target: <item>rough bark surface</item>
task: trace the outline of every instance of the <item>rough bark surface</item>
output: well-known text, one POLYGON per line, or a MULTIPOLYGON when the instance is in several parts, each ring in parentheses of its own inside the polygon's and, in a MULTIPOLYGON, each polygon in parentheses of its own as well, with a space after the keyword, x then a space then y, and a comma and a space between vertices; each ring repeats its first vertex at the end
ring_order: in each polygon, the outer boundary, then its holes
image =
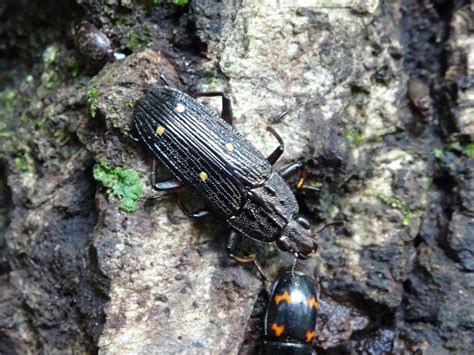
MULTIPOLYGON (((235 127, 266 155, 278 144, 265 128, 270 125, 285 139, 286 151, 276 168, 295 161, 304 161, 309 174, 306 183, 321 189, 320 194, 299 196, 302 213, 311 219, 315 233, 326 221, 345 220, 344 228, 323 230, 318 255, 296 266, 319 280, 321 298, 315 352, 323 354, 358 353, 382 354, 395 353, 445 354, 474 352, 474 34, 474 10, 468 1, 407 0, 391 1, 298 1, 198 0, 177 6, 178 1, 82 0, 5 1, 0 8, 0 354, 65 354, 257 353, 259 349, 268 287, 254 269, 236 265, 225 256, 226 224, 215 215, 197 222, 186 217, 177 206, 178 198, 199 206, 187 189, 177 195, 158 194, 149 185, 152 158, 147 150, 132 139, 130 129, 134 104, 162 72, 182 91, 228 90, 234 101, 235 127), (105 164, 135 171, 144 187, 135 212, 124 212, 121 202, 93 177, 94 168, 105 164), (74 27, 85 19, 110 38, 112 49, 128 55, 123 61, 93 60, 74 27), (276 119, 286 109, 289 114, 276 119)), ((293 258, 269 246, 249 242, 239 252, 256 252, 270 281, 293 264, 293 258)), ((219 99, 204 100, 219 111, 219 99)))

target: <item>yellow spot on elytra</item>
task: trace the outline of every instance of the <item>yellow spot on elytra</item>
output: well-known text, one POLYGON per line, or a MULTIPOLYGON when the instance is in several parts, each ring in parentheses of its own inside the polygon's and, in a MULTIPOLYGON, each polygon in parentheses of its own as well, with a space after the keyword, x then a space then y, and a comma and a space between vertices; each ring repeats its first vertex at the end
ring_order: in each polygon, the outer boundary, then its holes
POLYGON ((312 308, 314 307, 316 310, 318 307, 318 303, 314 296, 312 297, 308 300, 308 305, 311 309, 312 308))
POLYGON ((165 128, 161 126, 158 126, 156 129, 156 131, 157 135, 162 136, 165 131, 165 128))
POLYGON ((231 143, 227 143, 225 146, 226 148, 229 152, 233 152, 234 151, 234 147, 231 143))
POLYGON ((199 177, 203 182, 207 180, 208 179, 208 175, 203 171, 199 173, 199 177))
POLYGON ((186 109, 186 108, 183 104, 179 103, 178 103, 175 108, 175 111, 179 113, 181 113, 185 111, 186 109))
POLYGON ((306 334, 306 342, 312 342, 316 334, 314 330, 308 330, 306 334))
POLYGON ((284 331, 284 325, 279 325, 276 323, 272 323, 271 328, 275 333, 275 336, 279 337, 280 336, 281 336, 284 331))
POLYGON ((290 295, 286 290, 283 294, 279 295, 275 295, 275 296, 274 300, 276 304, 278 304, 282 301, 286 301, 289 304, 291 304, 291 297, 290 295))

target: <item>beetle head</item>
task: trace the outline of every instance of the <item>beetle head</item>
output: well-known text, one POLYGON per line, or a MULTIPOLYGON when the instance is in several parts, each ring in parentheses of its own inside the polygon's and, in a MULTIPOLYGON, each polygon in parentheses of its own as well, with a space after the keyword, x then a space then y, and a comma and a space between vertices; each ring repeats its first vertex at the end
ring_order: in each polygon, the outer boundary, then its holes
POLYGON ((296 254, 294 255, 301 259, 306 259, 313 255, 317 250, 318 246, 312 237, 310 230, 301 225, 297 220, 293 219, 285 226, 282 233, 280 237, 276 242, 277 245, 281 250, 296 254))

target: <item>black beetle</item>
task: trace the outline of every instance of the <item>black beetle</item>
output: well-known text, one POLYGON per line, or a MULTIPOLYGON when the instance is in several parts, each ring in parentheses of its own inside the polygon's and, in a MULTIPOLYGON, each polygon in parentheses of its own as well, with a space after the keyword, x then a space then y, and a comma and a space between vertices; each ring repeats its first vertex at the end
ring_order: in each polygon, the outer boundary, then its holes
MULTIPOLYGON (((227 248, 230 257, 240 262, 255 262, 254 257, 242 258, 234 256, 232 252, 238 237, 238 233, 261 242, 276 242, 280 249, 293 253, 296 258, 305 259, 317 250, 317 245, 311 235, 308 222, 297 214, 299 209, 294 193, 283 178, 301 170, 302 164, 294 163, 278 173, 271 167, 284 152, 284 144, 281 138, 272 128, 268 129, 281 144, 266 158, 247 140, 232 127, 232 111, 230 99, 225 92, 193 93, 194 97, 221 96, 223 104, 221 117, 192 97, 168 85, 165 78, 166 86, 153 85, 135 107, 133 123, 135 134, 174 175, 177 180, 156 182, 155 166, 152 175, 152 186, 157 190, 172 190, 187 185, 192 187, 213 209, 221 214, 232 227, 227 248)), ((193 218, 208 215, 208 210, 201 210, 190 214, 193 218)))
POLYGON ((113 50, 110 40, 104 33, 91 23, 87 21, 82 21, 74 27, 73 31, 74 41, 77 48, 82 55, 90 61, 97 63, 101 62, 103 63, 110 60, 120 60, 126 57, 124 54, 113 50))
POLYGON ((264 338, 262 354, 270 354, 274 355, 283 354, 295 354, 308 355, 312 354, 312 344, 315 338, 315 327, 317 318, 318 300, 315 284, 313 279, 303 273, 295 271, 286 271, 278 278, 273 287, 265 315, 264 338))

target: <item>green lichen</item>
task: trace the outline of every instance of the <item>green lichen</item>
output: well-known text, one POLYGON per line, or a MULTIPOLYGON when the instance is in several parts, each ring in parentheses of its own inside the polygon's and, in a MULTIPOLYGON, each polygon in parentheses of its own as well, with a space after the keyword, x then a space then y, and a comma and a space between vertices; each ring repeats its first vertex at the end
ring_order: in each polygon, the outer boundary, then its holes
POLYGON ((90 87, 87 92, 87 102, 88 100, 90 114, 92 118, 95 118, 97 112, 98 104, 98 99, 100 95, 99 91, 94 87, 90 87))
POLYGON ((321 188, 323 184, 321 184, 323 183, 316 180, 310 180, 309 183, 310 186, 316 188, 321 188))
POLYGON ((384 204, 394 209, 398 210, 402 213, 403 217, 402 225, 407 226, 411 223, 409 222, 418 215, 418 211, 410 209, 406 203, 406 202, 396 197, 392 196, 379 195, 375 196, 384 204))
POLYGON ((50 65, 54 63, 58 57, 59 52, 59 48, 57 46, 53 45, 49 46, 48 46, 43 53, 43 63, 46 65, 50 65))
POLYGON ((188 4, 189 0, 172 0, 172 3, 175 5, 180 6, 184 6, 188 4))
POLYGON ((33 75, 28 75, 25 77, 25 81, 28 85, 29 84, 33 83, 34 79, 33 75))
POLYGON ((28 162, 25 156, 19 156, 14 159, 15 169, 20 172, 24 172, 28 171, 28 162))
POLYGON ((384 138, 382 137, 384 136, 377 136, 373 137, 373 142, 376 143, 382 143, 384 138))
POLYGON ((458 156, 463 154, 469 158, 474 157, 474 143, 470 142, 469 138, 464 136, 459 136, 454 139, 446 144, 443 151, 440 149, 434 149, 433 153, 436 158, 441 160, 446 159, 449 155, 454 153, 458 156))
POLYGON ((104 187, 109 198, 116 198, 120 200, 119 208, 127 212, 134 212, 137 208, 136 202, 142 195, 143 189, 143 185, 137 172, 131 169, 126 169, 118 167, 110 167, 107 163, 99 162, 94 166, 93 173, 94 179, 100 183, 104 187))
POLYGON ((0 122, 0 138, 5 138, 10 137, 14 134, 8 130, 2 122, 0 122))
POLYGON ((189 2, 189 0, 145 0, 144 3, 147 3, 152 5, 171 4, 178 6, 184 6, 188 4, 189 2))
POLYGON ((464 150, 465 153, 469 158, 473 158, 474 156, 474 143, 471 143, 467 144, 464 150))
POLYGON ((43 55, 43 61, 44 67, 43 72, 41 75, 41 84, 42 88, 48 91, 54 90, 62 81, 62 77, 60 69, 62 63, 59 59, 60 55, 60 49, 55 45, 50 45, 44 50, 43 55))
POLYGON ((78 76, 79 72, 79 64, 78 60, 74 57, 70 57, 67 61, 67 66, 72 78, 76 78, 78 76))
POLYGON ((218 80, 218 78, 216 74, 213 73, 209 75, 206 79, 207 84, 210 85, 215 84, 218 80))
POLYGON ((441 160, 443 157, 443 150, 439 148, 435 148, 434 150, 433 148, 433 155, 436 159, 441 160))
POLYGON ((346 128, 344 132, 344 135, 347 139, 351 145, 358 146, 364 143, 365 142, 365 138, 362 132, 359 131, 351 128, 346 128))
POLYGON ((52 90, 56 88, 60 82, 61 78, 58 72, 54 70, 47 70, 43 72, 41 76, 41 80, 42 86, 48 90, 52 90))
POLYGON ((132 100, 128 100, 123 103, 123 107, 125 110, 132 109, 134 105, 134 101, 132 100))
POLYGON ((12 89, 6 89, 0 93, 0 137, 11 137, 12 133, 7 127, 7 121, 9 121, 11 115, 14 111, 15 105, 16 105, 16 101, 19 95, 17 91, 12 89))
POLYGON ((18 92, 12 89, 8 89, 4 91, 0 94, 3 109, 5 110, 5 113, 12 113, 14 109, 14 101, 17 96, 18 96, 18 92))
POLYGON ((0 231, 1 231, 5 230, 8 224, 8 221, 5 215, 0 215, 0 231))
POLYGON ((130 49, 135 52, 151 46, 153 43, 153 30, 152 32, 153 26, 149 23, 145 23, 142 27, 137 30, 130 32, 127 39, 126 46, 130 49))

